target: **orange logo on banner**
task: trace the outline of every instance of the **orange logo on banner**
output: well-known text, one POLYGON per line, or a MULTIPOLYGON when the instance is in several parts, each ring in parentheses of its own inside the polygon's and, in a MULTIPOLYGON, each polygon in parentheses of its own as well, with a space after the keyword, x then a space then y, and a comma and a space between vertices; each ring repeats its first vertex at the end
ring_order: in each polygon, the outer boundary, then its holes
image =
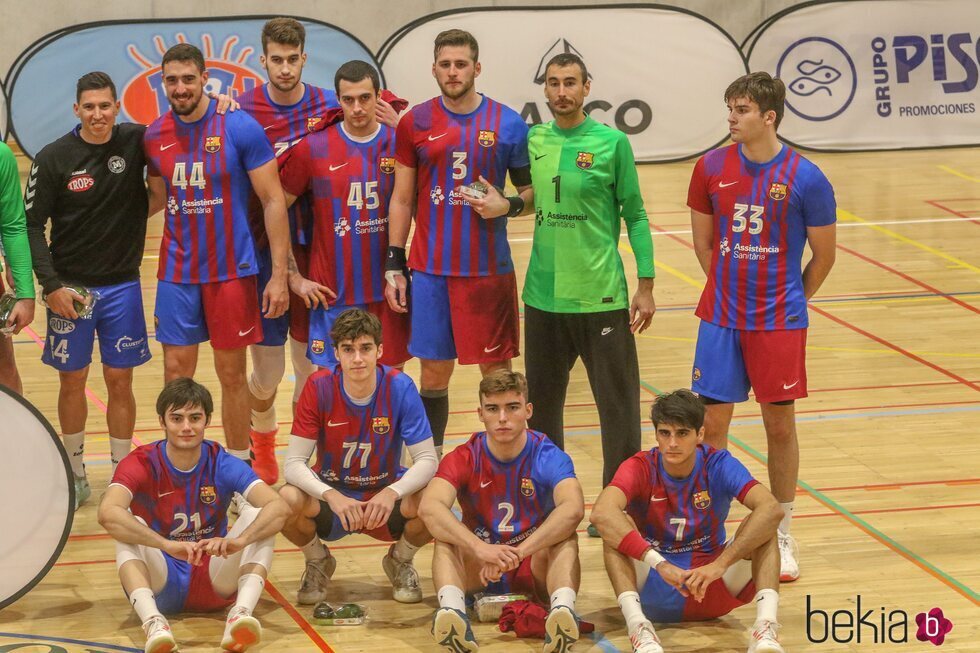
MULTIPOLYGON (((133 77, 124 85, 120 98, 122 108, 133 122, 148 125, 170 108, 162 82, 162 74, 159 62, 168 46, 161 34, 152 38, 156 52, 150 56, 145 55, 132 43, 127 46, 127 53, 130 59, 143 68, 142 72, 133 77)), ((235 54, 234 49, 239 40, 237 36, 229 36, 221 46, 220 55, 216 53, 211 34, 203 34, 201 40, 201 49, 205 57, 205 65, 210 77, 204 90, 227 94, 234 97, 264 83, 263 76, 243 63, 254 53, 253 47, 245 47, 235 54)), ((187 42, 183 35, 179 34, 177 38, 178 42, 187 42)))

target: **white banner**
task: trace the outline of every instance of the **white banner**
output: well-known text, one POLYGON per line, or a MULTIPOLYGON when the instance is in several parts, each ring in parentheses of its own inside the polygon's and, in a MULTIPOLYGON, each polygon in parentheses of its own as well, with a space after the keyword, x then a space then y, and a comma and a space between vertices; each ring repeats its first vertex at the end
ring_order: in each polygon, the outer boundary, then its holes
POLYGON ((781 138, 803 147, 819 150, 872 150, 973 145, 980 143, 980 120, 977 112, 980 105, 980 8, 976 0, 876 0, 860 2, 826 2, 788 11, 762 25, 748 53, 750 69, 770 71, 787 84, 786 114, 779 130, 781 138))
POLYGON ((431 73, 434 37, 441 31, 457 27, 471 32, 479 41, 482 72, 476 83, 477 90, 517 110, 530 125, 553 119, 544 97, 543 68, 552 55, 571 51, 583 57, 593 81, 585 109, 591 116, 628 134, 638 161, 668 161, 688 158, 710 149, 726 138, 728 131, 722 93, 729 83, 747 71, 736 43, 722 30, 698 15, 668 8, 639 6, 563 9, 498 9, 468 10, 434 16, 396 32, 379 54, 388 87, 415 105, 440 93, 431 73))

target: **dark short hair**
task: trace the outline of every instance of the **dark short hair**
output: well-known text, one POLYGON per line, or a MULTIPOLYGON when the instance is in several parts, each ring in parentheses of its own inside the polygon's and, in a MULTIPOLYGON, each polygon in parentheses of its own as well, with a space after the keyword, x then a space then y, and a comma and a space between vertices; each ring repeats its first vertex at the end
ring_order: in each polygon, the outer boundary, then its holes
POLYGON ((477 41, 473 35, 465 30, 457 29, 451 29, 439 33, 436 37, 434 43, 434 59, 438 59, 439 52, 443 47, 460 46, 468 46, 471 51, 473 62, 479 61, 479 46, 477 41))
POLYGON ((481 404, 486 396, 513 391, 519 394, 527 401, 528 393, 527 381, 524 375, 519 372, 505 369, 498 369, 485 376, 481 381, 479 387, 479 396, 481 404))
POLYGON ((193 62, 202 74, 205 70, 205 59, 200 49, 193 45, 188 43, 180 43, 168 49, 164 55, 161 64, 161 71, 167 63, 174 61, 183 62, 193 62))
POLYGON ((583 84, 587 82, 589 78, 589 74, 585 63, 579 55, 568 52, 558 54, 552 57, 548 62, 545 69, 547 78, 547 72, 551 66, 564 67, 573 65, 577 65, 580 69, 582 82, 583 84))
POLYGON ((382 344, 382 328, 380 320, 373 314, 358 308, 353 308, 343 312, 336 318, 329 334, 335 348, 345 341, 353 341, 365 335, 371 337, 377 346, 382 344))
POLYGON ((686 389, 679 389, 672 392, 658 395, 652 405, 650 417, 655 427, 661 424, 668 424, 690 428, 697 432, 703 426, 705 411, 704 405, 698 396, 686 389))
POLYGON ((110 76, 106 73, 99 71, 93 71, 83 75, 77 80, 76 87, 76 103, 80 102, 80 99, 83 92, 91 90, 99 90, 108 88, 114 101, 117 99, 116 87, 110 76))
POLYGON ((347 81, 353 83, 359 82, 366 78, 370 78, 374 89, 376 93, 380 90, 380 79, 377 70, 371 65, 361 60, 352 60, 345 63, 336 71, 334 79, 335 90, 338 96, 340 95, 340 81, 347 81))
POLYGON ((261 38, 263 53, 267 53, 267 47, 270 42, 282 45, 297 46, 303 52, 305 45, 305 27, 296 19, 285 17, 277 17, 266 22, 262 29, 261 38))
POLYGON ((763 114, 771 110, 776 113, 775 125, 777 129, 784 115, 786 89, 783 81, 773 77, 768 72, 755 72, 740 77, 730 84, 725 91, 724 98, 726 103, 733 99, 744 97, 758 104, 760 109, 763 114))
POLYGON ((187 377, 181 377, 168 382, 159 395, 156 404, 156 410, 159 417, 164 418, 167 412, 189 406, 200 406, 204 411, 208 422, 213 412, 213 400, 210 391, 204 386, 187 377))

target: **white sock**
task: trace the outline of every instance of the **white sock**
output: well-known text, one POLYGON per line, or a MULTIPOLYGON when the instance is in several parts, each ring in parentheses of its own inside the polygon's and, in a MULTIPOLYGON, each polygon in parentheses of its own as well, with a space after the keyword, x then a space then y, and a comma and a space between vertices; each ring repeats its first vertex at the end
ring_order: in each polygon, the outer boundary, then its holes
POLYGON ((398 562, 411 562, 420 547, 415 546, 409 543, 403 535, 395 544, 391 554, 398 562))
POLYGON ((445 585, 439 589, 437 593, 438 603, 441 608, 451 608, 456 609, 465 614, 466 610, 465 597, 464 591, 460 587, 449 585, 445 585))
POLYGON ((64 446, 67 452, 71 467, 76 477, 85 477, 85 472, 83 458, 85 430, 72 434, 63 434, 62 437, 64 446))
POLYGON ((319 537, 315 535, 313 539, 308 543, 300 548, 300 550, 303 554, 306 561, 317 561, 329 557, 329 552, 323 544, 319 537))
POLYGON ((443 445, 437 445, 433 448, 435 448, 437 456, 438 459, 441 460, 443 456, 443 445))
POLYGON ((269 433, 277 430, 278 426, 275 406, 274 405, 264 411, 251 410, 251 426, 253 430, 262 433, 269 433))
POLYGON ((115 438, 110 436, 109 440, 110 446, 110 455, 113 475, 115 472, 116 468, 121 460, 130 452, 132 445, 131 438, 115 438))
POLYGON ((778 623, 777 615, 779 599, 779 595, 777 591, 773 589, 761 589, 755 595, 755 599, 757 611, 757 617, 756 621, 766 620, 774 623, 778 623))
POLYGON ((260 575, 252 573, 241 575, 238 581, 238 591, 236 599, 235 607, 242 607, 247 609, 251 615, 260 597, 264 587, 265 579, 260 575))
POLYGON ((618 596, 617 600, 626 621, 627 632, 630 636, 644 623, 649 623, 648 619, 642 611, 642 607, 638 593, 634 591, 626 591, 618 596))
POLYGON ((570 587, 560 587, 553 592, 550 597, 550 607, 553 609, 559 606, 565 606, 574 611, 575 608, 576 594, 575 590, 570 587))
POLYGON ((153 617, 162 615, 157 606, 154 595, 150 588, 145 587, 141 587, 132 591, 129 596, 129 600, 135 611, 141 623, 145 623, 153 617))
POLYGON ((779 524, 778 527, 779 532, 786 534, 790 533, 791 520, 794 509, 794 502, 779 503, 784 511, 784 515, 779 524))
POLYGON ((250 461, 250 454, 249 449, 238 449, 226 448, 227 453, 231 454, 234 457, 244 461, 250 461))

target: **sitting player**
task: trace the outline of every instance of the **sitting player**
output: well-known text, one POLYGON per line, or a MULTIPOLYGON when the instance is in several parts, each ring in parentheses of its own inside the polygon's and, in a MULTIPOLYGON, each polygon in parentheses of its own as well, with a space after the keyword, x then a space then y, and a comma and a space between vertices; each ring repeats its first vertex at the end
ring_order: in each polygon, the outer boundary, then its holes
POLYGON ((584 498, 570 458, 541 433, 526 429, 533 408, 527 401, 527 385, 523 374, 501 369, 486 375, 480 383, 478 414, 486 429, 446 455, 422 499, 421 515, 436 540, 432 568, 439 604, 433 623, 433 635, 437 643, 456 653, 479 650, 466 615, 465 595, 485 588, 488 594, 520 592, 544 601, 550 596, 550 610, 546 623, 545 653, 566 651, 580 636, 574 608, 581 575, 576 530, 584 515, 584 498), (450 510, 458 499, 462 512, 462 523, 450 510))
POLYGON ((381 563, 394 589, 394 600, 413 604, 423 600, 418 575, 411 561, 418 549, 432 539, 418 515, 418 492, 430 481, 438 464, 430 429, 417 389, 410 377, 395 369, 376 363, 382 354, 382 329, 378 317, 361 309, 350 309, 337 316, 330 333, 339 365, 314 373, 308 380, 298 401, 283 471, 288 484, 279 491, 293 512, 282 534, 301 549, 307 561, 297 599, 300 604, 312 604, 325 599, 327 586, 337 563, 320 540, 335 541, 351 533, 362 532, 380 541, 394 541, 381 563), (401 465, 403 444, 407 447, 413 463, 407 470, 401 465), (312 468, 307 464, 315 447, 316 457, 312 468))
POLYGON ((743 465, 727 451, 704 445, 704 407, 698 397, 688 390, 679 390, 657 397, 651 411, 658 447, 639 453, 623 462, 612 480, 597 499, 590 518, 603 539, 605 565, 623 613, 634 652, 641 653, 664 653, 651 621, 672 622, 718 618, 754 598, 757 614, 748 649, 748 653, 782 653, 776 636, 780 561, 776 530, 783 513, 773 494, 755 480, 743 465), (734 498, 751 510, 730 541, 726 541, 724 524, 734 498))
POLYGON ((212 397, 205 387, 185 377, 169 382, 157 399, 157 411, 166 439, 139 447, 121 461, 99 507, 98 521, 116 541, 116 557, 121 583, 146 631, 145 653, 166 653, 178 648, 164 613, 215 610, 234 604, 229 612, 221 644, 223 650, 244 651, 261 639, 261 625, 251 614, 263 590, 273 554, 274 537, 284 524, 289 509, 274 490, 260 480, 246 463, 228 454, 218 443, 203 440, 213 409, 212 397), (232 529, 227 529, 227 510, 235 491, 248 499, 232 529))

